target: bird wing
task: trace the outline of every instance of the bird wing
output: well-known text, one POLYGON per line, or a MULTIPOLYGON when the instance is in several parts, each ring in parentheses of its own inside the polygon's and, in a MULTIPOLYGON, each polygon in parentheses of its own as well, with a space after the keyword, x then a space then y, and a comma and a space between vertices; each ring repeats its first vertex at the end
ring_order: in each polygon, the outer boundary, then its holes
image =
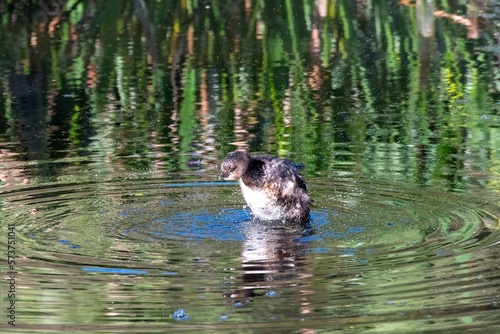
POLYGON ((307 190, 306 183, 303 177, 298 173, 297 169, 293 163, 287 160, 275 159, 272 164, 268 163, 266 166, 264 181, 267 189, 274 194, 281 194, 285 197, 292 197, 296 195, 297 187, 305 191, 307 190))

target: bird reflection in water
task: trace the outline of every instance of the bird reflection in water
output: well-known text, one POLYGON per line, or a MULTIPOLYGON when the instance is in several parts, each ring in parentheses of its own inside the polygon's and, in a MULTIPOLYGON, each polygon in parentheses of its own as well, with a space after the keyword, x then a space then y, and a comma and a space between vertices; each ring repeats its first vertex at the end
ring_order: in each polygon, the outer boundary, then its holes
POLYGON ((265 294, 270 289, 278 289, 293 286, 298 284, 299 277, 303 271, 302 265, 305 245, 301 238, 313 234, 310 227, 301 225, 293 226, 279 222, 262 221, 255 218, 244 223, 241 228, 245 238, 242 251, 241 274, 241 287, 224 293, 225 298, 231 298, 236 301, 243 301, 247 298, 265 294))

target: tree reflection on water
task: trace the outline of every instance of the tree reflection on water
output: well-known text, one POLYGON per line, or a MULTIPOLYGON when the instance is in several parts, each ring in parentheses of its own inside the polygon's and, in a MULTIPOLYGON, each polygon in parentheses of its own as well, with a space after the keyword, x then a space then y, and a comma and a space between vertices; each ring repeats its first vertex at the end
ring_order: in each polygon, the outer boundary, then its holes
POLYGON ((180 171, 198 169, 211 170, 222 157, 237 148, 274 154, 304 163, 310 176, 337 171, 460 189, 476 184, 492 186, 498 178, 498 110, 499 88, 498 16, 494 1, 446 1, 438 3, 427 1, 305 1, 215 1, 208 3, 196 1, 43 1, 35 3, 25 0, 4 3, 0 9, 2 24, 0 99, 0 159, 5 167, 0 171, 2 183, 13 185, 32 178, 53 180, 81 169, 109 178, 122 173, 180 171))

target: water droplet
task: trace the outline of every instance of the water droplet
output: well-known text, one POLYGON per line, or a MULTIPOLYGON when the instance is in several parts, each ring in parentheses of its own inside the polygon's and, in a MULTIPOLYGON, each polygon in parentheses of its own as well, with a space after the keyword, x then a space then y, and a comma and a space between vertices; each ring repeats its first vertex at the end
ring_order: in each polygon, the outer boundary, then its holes
POLYGON ((266 296, 270 297, 274 297, 278 296, 278 293, 276 291, 272 290, 271 290, 267 292, 266 295, 266 296))
POLYGON ((237 301, 233 303, 234 307, 242 307, 243 305, 243 303, 238 301, 237 301))
POLYGON ((226 321, 228 318, 228 316, 226 315, 221 315, 219 318, 220 321, 226 321))
POLYGON ((182 321, 183 320, 187 320, 191 317, 183 310, 185 309, 178 309, 173 313, 172 317, 176 320, 182 321))

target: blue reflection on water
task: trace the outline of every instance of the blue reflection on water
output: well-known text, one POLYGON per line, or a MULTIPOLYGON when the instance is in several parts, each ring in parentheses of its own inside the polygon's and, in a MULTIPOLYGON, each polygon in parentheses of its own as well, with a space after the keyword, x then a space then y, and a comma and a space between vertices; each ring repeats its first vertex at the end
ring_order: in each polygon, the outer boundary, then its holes
POLYGON ((211 239, 221 241, 244 241, 245 237, 241 230, 234 226, 238 224, 250 220, 252 215, 246 210, 228 209, 216 214, 206 211, 199 212, 195 214, 191 212, 180 212, 167 217, 154 220, 153 223, 161 223, 160 227, 157 227, 149 233, 155 237, 169 239, 179 237, 190 239, 211 239))
POLYGON ((238 185, 238 183, 236 182, 214 181, 216 182, 198 182, 178 183, 166 183, 159 186, 163 187, 190 187, 217 186, 238 185))
POLYGON ((136 275, 142 275, 149 274, 149 272, 145 270, 139 270, 123 268, 118 268, 96 267, 82 267, 81 270, 89 272, 102 273, 115 274, 136 275))
POLYGON ((58 242, 69 247, 70 248, 75 249, 79 249, 80 247, 79 245, 75 245, 69 240, 65 239, 62 239, 58 240, 58 242))
POLYGON ((348 229, 348 233, 361 233, 365 231, 365 228, 360 226, 353 226, 348 229))

